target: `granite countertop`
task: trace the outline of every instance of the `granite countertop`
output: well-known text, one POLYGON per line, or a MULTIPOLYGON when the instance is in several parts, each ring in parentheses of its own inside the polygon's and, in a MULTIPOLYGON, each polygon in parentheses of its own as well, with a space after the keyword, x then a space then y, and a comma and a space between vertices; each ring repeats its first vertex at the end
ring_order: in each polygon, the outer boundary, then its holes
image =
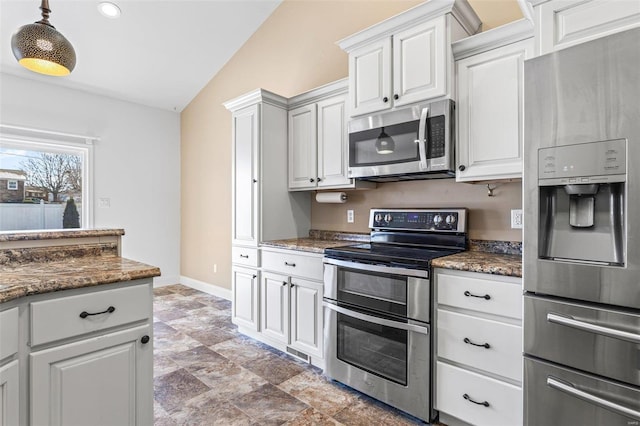
POLYGON ((88 256, 45 262, 8 263, 0 266, 0 303, 31 295, 92 286, 159 276, 160 272, 159 268, 113 255, 102 256, 88 256))
POLYGON ((20 241, 43 240, 70 238, 101 237, 106 236, 121 236, 125 233, 123 229, 73 229, 55 230, 33 231, 23 231, 19 232, 11 231, 6 231, 0 232, 0 242, 11 241, 20 241))
POLYGON ((338 247, 353 244, 360 242, 368 243, 371 235, 367 233, 349 233, 334 231, 310 230, 309 237, 287 239, 268 241, 261 243, 261 247, 268 247, 303 251, 305 252, 318 253, 322 254, 326 248, 338 247))
POLYGON ((522 259, 521 255, 492 253, 481 251, 475 251, 471 250, 439 258, 432 260, 432 266, 434 267, 465 271, 517 277, 522 277, 522 259))

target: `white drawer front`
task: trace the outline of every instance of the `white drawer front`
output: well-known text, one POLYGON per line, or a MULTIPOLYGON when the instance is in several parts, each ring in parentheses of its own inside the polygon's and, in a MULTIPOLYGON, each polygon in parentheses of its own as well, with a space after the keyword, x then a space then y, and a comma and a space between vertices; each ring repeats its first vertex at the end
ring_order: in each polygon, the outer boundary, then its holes
POLYGON ((264 270, 286 274, 286 275, 297 276, 313 280, 323 281, 323 264, 321 255, 313 255, 301 254, 291 251, 291 253, 275 252, 263 250, 262 255, 262 265, 264 270))
POLYGON ((437 314, 437 356, 443 358, 471 366, 522 382, 522 329, 518 326, 438 309, 437 314), (486 344, 490 347, 479 346, 486 344))
POLYGON ((522 290, 521 279, 514 279, 510 282, 486 279, 482 277, 487 274, 471 274, 465 276, 442 273, 437 273, 437 303, 450 306, 518 319, 522 319, 522 290))
POLYGON ((259 256, 259 250, 255 248, 251 248, 238 246, 232 246, 232 263, 245 266, 256 267, 260 267, 259 256))
POLYGON ((18 307, 0 312, 0 360, 12 355, 18 351, 18 307))
POLYGON ((150 318, 152 314, 152 294, 150 284, 94 292, 31 303, 31 345, 33 346, 109 328, 150 318), (113 311, 109 312, 112 306, 113 311))
POLYGON ((436 371, 436 395, 435 408, 477 426, 512 426, 523 425, 523 416, 522 388, 487 377, 459 368, 438 361, 436 371), (488 406, 477 404, 471 401, 479 403, 488 402, 488 406), (465 400, 465 395, 469 398, 465 400))

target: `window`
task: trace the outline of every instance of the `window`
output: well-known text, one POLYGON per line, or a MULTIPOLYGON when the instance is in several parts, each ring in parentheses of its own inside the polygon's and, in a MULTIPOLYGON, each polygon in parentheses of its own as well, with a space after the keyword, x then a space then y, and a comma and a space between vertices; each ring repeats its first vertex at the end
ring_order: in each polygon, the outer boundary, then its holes
MULTIPOLYGON (((0 192, 0 231, 12 231, 75 228, 88 228, 93 226, 91 179, 93 151, 92 140, 76 136, 0 125, 0 173, 24 176, 24 191, 15 191, 11 194, 0 192)), ((13 179, 14 189, 18 190, 18 180, 13 179)), ((11 189, 12 181, 8 180, 7 188, 11 189)))
POLYGON ((7 189, 10 190, 18 190, 18 181, 16 180, 8 180, 7 183, 7 189))

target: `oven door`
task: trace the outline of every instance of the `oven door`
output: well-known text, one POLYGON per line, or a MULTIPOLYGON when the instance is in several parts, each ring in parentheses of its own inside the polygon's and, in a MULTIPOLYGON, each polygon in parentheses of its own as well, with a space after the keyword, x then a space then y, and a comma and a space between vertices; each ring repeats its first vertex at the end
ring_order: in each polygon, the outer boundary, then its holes
POLYGON ((325 300, 325 374, 334 379, 375 398, 429 422, 430 406, 430 346, 429 325, 408 321, 399 321, 393 318, 352 309, 325 300))
POLYGON ((420 321, 426 323, 430 323, 430 289, 428 271, 424 270, 390 267, 329 258, 324 258, 324 297, 333 301, 362 307, 368 310, 378 311, 386 314, 420 321))

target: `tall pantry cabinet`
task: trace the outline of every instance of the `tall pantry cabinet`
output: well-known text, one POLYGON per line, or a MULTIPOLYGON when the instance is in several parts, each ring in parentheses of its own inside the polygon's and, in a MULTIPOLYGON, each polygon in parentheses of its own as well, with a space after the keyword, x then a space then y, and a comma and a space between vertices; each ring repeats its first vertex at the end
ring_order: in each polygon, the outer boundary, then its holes
POLYGON ((287 162, 287 99, 262 89, 258 89, 223 104, 232 114, 232 277, 233 309, 232 316, 234 323, 256 332, 260 330, 259 317, 260 249, 259 244, 263 241, 307 236, 310 225, 310 197, 308 193, 294 193, 288 191, 287 162))

